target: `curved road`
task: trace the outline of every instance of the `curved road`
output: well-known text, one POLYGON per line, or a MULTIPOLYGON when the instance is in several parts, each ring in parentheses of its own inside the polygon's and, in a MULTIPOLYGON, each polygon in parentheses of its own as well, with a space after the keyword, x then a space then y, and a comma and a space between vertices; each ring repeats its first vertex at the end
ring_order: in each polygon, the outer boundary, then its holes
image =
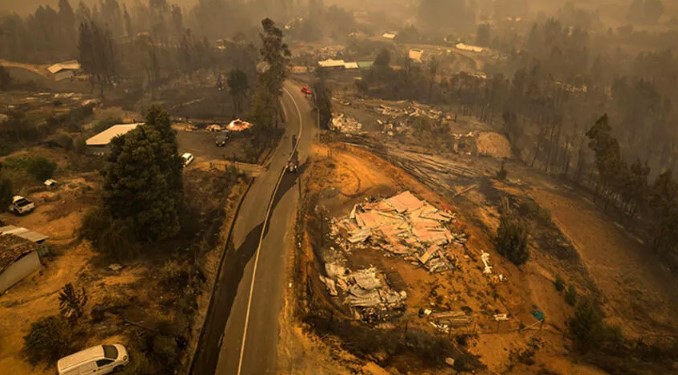
POLYGON ((299 193, 297 174, 281 174, 290 157, 299 159, 299 174, 303 171, 309 153, 316 127, 316 118, 309 101, 300 91, 300 87, 287 81, 282 101, 287 116, 286 131, 280 143, 271 156, 267 170, 255 179, 243 202, 235 224, 232 238, 234 243, 229 244, 217 282, 191 371, 195 375, 228 374, 276 374, 276 348, 279 336, 278 317, 283 301, 283 290, 285 282, 286 236, 293 234, 299 193))

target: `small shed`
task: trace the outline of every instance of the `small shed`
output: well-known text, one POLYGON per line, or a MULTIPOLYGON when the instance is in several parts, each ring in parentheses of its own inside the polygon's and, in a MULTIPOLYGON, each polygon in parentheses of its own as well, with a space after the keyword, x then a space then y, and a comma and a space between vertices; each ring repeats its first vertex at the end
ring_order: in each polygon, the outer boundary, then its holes
POLYGON ((48 67, 48 71, 53 75, 54 80, 59 81, 66 79, 72 78, 80 71, 81 67, 78 61, 74 60, 57 63, 48 67))
POLYGON ((8 289, 29 275, 40 269, 41 265, 38 253, 38 246, 36 243, 13 234, 2 234, 0 237, 0 294, 5 292, 8 289))

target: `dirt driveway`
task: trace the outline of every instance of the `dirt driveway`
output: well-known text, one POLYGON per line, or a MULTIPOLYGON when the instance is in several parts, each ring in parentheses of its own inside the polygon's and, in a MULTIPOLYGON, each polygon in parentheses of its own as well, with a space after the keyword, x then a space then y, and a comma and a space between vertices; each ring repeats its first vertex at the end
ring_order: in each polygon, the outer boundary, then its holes
POLYGON ((247 138, 238 136, 231 136, 224 147, 217 147, 215 143, 217 137, 219 133, 203 131, 178 131, 177 135, 179 150, 180 154, 187 152, 192 153, 198 162, 221 160, 230 160, 234 157, 239 161, 244 161, 245 149, 249 143, 247 138))

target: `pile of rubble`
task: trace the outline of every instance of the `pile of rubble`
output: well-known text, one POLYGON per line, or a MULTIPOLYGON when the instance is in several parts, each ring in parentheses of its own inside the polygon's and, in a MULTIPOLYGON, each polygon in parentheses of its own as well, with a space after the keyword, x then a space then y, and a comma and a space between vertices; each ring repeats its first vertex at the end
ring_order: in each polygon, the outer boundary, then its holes
POLYGON ((433 120, 437 120, 443 117, 443 112, 426 106, 415 103, 411 103, 408 107, 393 107, 382 104, 376 107, 375 106, 375 111, 380 114, 394 119, 402 117, 427 117, 433 120))
POLYGON ((473 321, 472 317, 466 313, 462 311, 449 311, 447 312, 443 312, 433 313, 429 315, 429 323, 435 328, 439 331, 445 333, 449 333, 451 329, 467 326, 473 321))
POLYGON ((330 126, 331 130, 332 130, 347 134, 361 134, 362 124, 356 120, 343 114, 335 114, 332 119, 330 126))
POLYGON ((320 279, 325 285, 330 296, 338 296, 340 291, 344 297, 344 303, 351 307, 357 318, 368 322, 374 322, 383 321, 403 312, 405 308, 405 302, 407 295, 405 291, 397 292, 389 287, 384 279, 379 278, 375 267, 351 272, 348 268, 334 263, 326 263, 325 267, 327 276, 320 275, 320 279))
POLYGON ((463 246, 468 239, 464 233, 454 233, 446 226, 455 220, 455 215, 435 208, 427 202, 420 200, 407 190, 393 197, 379 201, 356 204, 347 218, 332 221, 332 235, 336 237, 340 235, 345 241, 337 241, 346 251, 350 251, 352 247, 358 247, 362 244, 369 244, 381 248, 391 254, 402 256, 414 262, 418 262, 431 272, 440 272, 452 269, 456 259, 447 249, 448 245, 453 244, 463 246))

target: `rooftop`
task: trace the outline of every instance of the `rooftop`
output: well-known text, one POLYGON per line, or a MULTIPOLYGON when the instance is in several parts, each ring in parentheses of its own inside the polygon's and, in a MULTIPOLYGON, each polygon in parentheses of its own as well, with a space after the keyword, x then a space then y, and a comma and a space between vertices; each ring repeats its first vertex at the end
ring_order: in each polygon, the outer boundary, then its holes
POLYGON ((13 235, 24 239, 32 242, 39 243, 49 238, 48 236, 37 232, 32 231, 22 227, 18 227, 11 225, 0 227, 0 237, 7 235, 13 235))
POLYGON ((408 54, 410 59, 417 62, 421 63, 424 52, 422 49, 410 49, 408 54))
POLYGON ((105 146, 109 144, 113 138, 123 135, 133 130, 138 126, 144 123, 136 123, 134 124, 124 124, 114 125, 110 127, 102 132, 86 140, 86 146, 105 146))
POLYGON ((474 52, 478 53, 483 51, 485 49, 482 47, 472 45, 468 45, 463 43, 459 43, 455 45, 457 49, 470 52, 474 52))
POLYGON ((25 255, 37 250, 38 245, 33 242, 12 234, 6 234, 4 235, 0 235, 0 272, 2 272, 13 263, 20 259, 25 255))
POLYGON ((80 70, 81 66, 78 62, 77 60, 71 60, 69 61, 68 61, 57 63, 48 67, 48 71, 53 74, 55 74, 61 71, 66 70, 80 70))
POLYGON ((345 60, 340 60, 328 59, 323 61, 319 61, 318 64, 319 66, 325 68, 340 67, 344 67, 345 65, 345 60))

